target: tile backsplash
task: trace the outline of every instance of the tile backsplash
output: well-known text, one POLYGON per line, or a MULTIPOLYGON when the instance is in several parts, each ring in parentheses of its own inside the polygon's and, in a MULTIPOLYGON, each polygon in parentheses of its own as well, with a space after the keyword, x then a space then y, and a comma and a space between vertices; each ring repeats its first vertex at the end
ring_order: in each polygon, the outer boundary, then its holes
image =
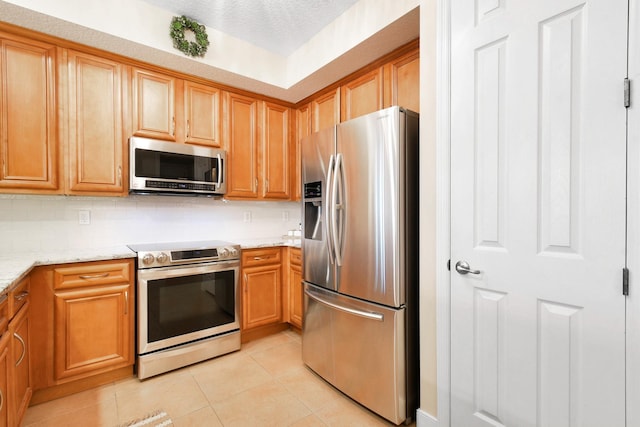
POLYGON ((227 240, 282 236, 292 229, 297 229, 300 219, 300 204, 295 202, 229 201, 195 197, 149 196, 133 196, 122 198, 55 196, 0 195, 0 255, 18 252, 65 249, 97 248, 137 243, 200 240, 227 240), (88 220, 90 224, 79 224, 88 220))

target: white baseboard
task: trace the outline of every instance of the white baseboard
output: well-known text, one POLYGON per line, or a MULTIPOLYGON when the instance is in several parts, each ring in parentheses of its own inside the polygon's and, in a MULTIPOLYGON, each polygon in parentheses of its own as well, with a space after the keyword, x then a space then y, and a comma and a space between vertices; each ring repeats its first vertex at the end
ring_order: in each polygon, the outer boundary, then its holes
POLYGON ((416 427, 436 427, 436 426, 440 427, 440 423, 438 419, 434 418, 434 417, 418 408, 416 418, 416 427))

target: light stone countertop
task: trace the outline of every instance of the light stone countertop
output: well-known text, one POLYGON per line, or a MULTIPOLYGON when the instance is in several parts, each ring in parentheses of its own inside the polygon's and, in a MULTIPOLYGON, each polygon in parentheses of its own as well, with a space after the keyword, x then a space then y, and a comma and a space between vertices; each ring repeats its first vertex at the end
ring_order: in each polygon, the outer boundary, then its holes
MULTIPOLYGON (((59 251, 28 252, 0 256, 0 295, 23 278, 36 266, 109 260, 118 259, 135 258, 137 254, 124 245, 112 247, 83 249, 71 249, 59 251)), ((264 247, 274 247, 279 246, 300 247, 300 238, 295 239, 291 236, 280 236, 282 237, 234 239, 233 243, 240 244, 241 249, 250 249, 264 247)))

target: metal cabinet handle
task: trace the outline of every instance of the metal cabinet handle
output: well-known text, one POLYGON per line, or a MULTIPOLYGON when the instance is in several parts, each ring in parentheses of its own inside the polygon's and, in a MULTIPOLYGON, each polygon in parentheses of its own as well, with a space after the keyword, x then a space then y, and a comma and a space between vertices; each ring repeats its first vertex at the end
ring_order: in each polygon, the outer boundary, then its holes
POLYGON ((18 301, 22 301, 24 299, 28 297, 29 293, 28 291, 24 291, 19 294, 14 296, 14 299, 18 301))
POLYGON ((245 272, 244 277, 244 292, 247 292, 248 280, 247 274, 245 272))
POLYGON ((82 279, 87 280, 101 278, 108 277, 110 273, 108 272, 105 273, 93 275, 80 275, 79 278, 82 279))
POLYGON ((1 389, 0 390, 0 410, 1 412, 4 405, 4 395, 1 389))
POLYGON ((478 275, 482 272, 479 270, 475 270, 470 268, 469 264, 465 261, 458 261, 455 266, 456 271, 460 274, 462 275, 471 274, 478 275))
POLYGON ((125 299, 125 304, 124 315, 127 315, 128 313, 128 305, 129 305, 128 301, 129 297, 128 295, 128 291, 125 291, 124 295, 125 299))
POLYGON ((175 117, 176 116, 172 117, 172 124, 171 135, 174 136, 175 136, 175 131, 176 127, 175 122, 176 124, 175 117))
POLYGON ((15 364, 16 367, 20 365, 20 364, 23 360, 26 354, 26 345, 22 337, 16 332, 14 332, 14 337, 21 343, 22 347, 22 353, 20 357, 16 363, 15 364))
POLYGON ((189 138, 190 128, 190 123, 188 119, 187 118, 186 124, 187 130, 186 134, 186 138, 189 138))
POLYGON ((121 186, 122 184, 122 167, 120 164, 118 167, 118 186, 121 186))
POLYGON ((259 256, 255 256, 253 259, 257 261, 266 260, 267 260, 272 257, 270 256, 263 256, 265 257, 259 256))

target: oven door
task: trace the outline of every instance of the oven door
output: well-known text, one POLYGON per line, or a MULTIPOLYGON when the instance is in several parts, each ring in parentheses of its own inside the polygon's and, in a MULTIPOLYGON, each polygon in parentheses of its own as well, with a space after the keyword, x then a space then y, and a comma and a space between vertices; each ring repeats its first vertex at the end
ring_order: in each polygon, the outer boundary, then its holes
POLYGON ((229 261, 185 266, 157 268, 138 271, 138 354, 140 355, 239 329, 239 302, 238 287, 239 261, 229 261))

